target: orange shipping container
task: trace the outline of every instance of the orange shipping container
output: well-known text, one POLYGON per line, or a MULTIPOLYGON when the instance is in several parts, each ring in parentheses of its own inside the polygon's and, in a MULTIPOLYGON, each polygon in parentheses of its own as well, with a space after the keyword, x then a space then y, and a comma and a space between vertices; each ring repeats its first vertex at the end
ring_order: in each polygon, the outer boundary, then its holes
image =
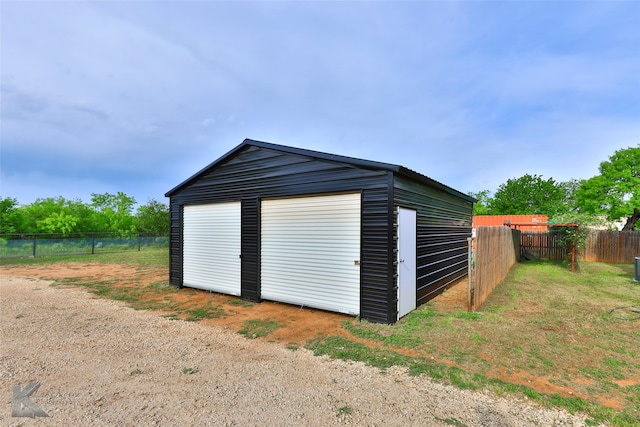
POLYGON ((534 215, 483 215, 473 216, 473 227, 474 229, 480 226, 503 226, 507 220, 511 223, 542 223, 545 225, 535 225, 519 226, 518 230, 528 231, 547 232, 548 227, 545 223, 549 222, 547 214, 536 214, 534 215))

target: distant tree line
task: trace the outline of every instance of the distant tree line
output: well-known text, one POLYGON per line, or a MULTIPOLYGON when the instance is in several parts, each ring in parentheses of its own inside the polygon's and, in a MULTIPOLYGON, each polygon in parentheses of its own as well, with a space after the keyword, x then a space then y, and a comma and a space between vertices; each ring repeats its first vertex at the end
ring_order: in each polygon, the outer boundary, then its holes
MULTIPOLYGON (((640 221, 640 146, 619 150, 600 164, 598 175, 586 180, 571 180, 567 182, 557 182, 552 178, 546 179, 536 174, 527 174, 518 178, 508 179, 506 183, 501 184, 493 194, 487 190, 469 194, 479 200, 474 205, 474 215, 498 215, 547 214, 551 222, 590 224, 596 223, 605 215, 611 222, 625 217, 624 230, 639 229, 640 221)), ((134 212, 135 199, 121 192, 116 193, 92 194, 90 204, 77 199, 70 200, 60 197, 39 199, 28 205, 19 205, 18 200, 10 197, 0 198, 0 234, 19 233, 58 233, 63 234, 89 232, 145 232, 161 234, 169 234, 169 205, 151 199, 134 212)))
POLYGON ((8 197, 0 197, 0 234, 10 234, 53 233, 67 235, 71 233, 106 232, 128 233, 133 232, 140 232, 162 234, 169 234, 169 210, 166 204, 151 199, 144 205, 139 206, 135 212, 136 200, 122 192, 115 193, 91 194, 91 203, 86 203, 79 199, 70 200, 60 196, 52 198, 41 198, 30 204, 20 205, 16 198, 8 197))
POLYGON ((577 223, 584 224, 596 223, 604 216, 610 221, 625 220, 623 230, 640 229, 640 146, 618 150, 599 166, 599 174, 589 179, 564 182, 556 182, 553 178, 545 179, 539 175, 526 174, 519 178, 510 179, 499 187, 493 194, 487 190, 469 194, 479 200, 474 206, 474 215, 500 215, 547 214, 551 222, 577 223))

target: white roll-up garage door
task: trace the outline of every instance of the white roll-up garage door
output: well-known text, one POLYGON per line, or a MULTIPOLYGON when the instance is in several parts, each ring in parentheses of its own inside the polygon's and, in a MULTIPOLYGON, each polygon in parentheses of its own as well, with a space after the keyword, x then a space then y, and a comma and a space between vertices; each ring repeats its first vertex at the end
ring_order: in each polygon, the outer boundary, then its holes
POLYGON ((198 205, 188 205, 184 207, 183 216, 183 280, 184 286, 214 291, 227 294, 241 295, 241 206, 240 202, 198 205))
POLYGON ((358 315, 360 310, 360 239, 361 197, 359 193, 270 200, 263 200, 261 208, 261 296, 265 299, 358 315))

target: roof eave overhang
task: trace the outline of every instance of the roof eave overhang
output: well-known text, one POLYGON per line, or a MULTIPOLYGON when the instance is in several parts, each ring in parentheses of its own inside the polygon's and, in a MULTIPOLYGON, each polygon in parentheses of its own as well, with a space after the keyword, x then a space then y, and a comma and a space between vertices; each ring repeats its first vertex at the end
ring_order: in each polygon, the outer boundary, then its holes
POLYGON ((425 184, 472 203, 476 203, 476 199, 419 173, 404 167, 392 164, 361 159, 298 148, 285 146, 259 141, 249 139, 245 139, 242 143, 203 168, 172 189, 165 193, 165 197, 170 197, 205 173, 246 147, 250 145, 278 151, 312 157, 323 160, 347 163, 355 166, 369 169, 390 171, 394 173, 425 184))
POLYGON ((419 173, 407 168, 403 167, 399 167, 398 174, 413 180, 417 181, 435 188, 457 197, 472 203, 476 203, 477 199, 467 194, 461 192, 440 182, 419 173))
POLYGON ((170 197, 178 191, 189 184, 203 174, 225 160, 241 150, 248 145, 251 140, 245 139, 242 143, 223 155, 213 162, 209 164, 185 180, 172 189, 165 193, 165 197, 170 197))

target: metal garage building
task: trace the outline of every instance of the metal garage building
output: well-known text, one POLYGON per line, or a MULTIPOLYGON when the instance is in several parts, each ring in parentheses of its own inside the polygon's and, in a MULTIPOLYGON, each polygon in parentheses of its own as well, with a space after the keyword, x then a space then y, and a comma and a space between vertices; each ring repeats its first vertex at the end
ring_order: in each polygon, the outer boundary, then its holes
POLYGON ((235 148, 168 192, 171 216, 170 281, 173 286, 199 288, 238 296, 251 301, 272 300, 356 315, 373 322, 392 323, 464 276, 467 271, 467 237, 471 237, 473 198, 404 167, 267 143, 247 139, 235 148))

